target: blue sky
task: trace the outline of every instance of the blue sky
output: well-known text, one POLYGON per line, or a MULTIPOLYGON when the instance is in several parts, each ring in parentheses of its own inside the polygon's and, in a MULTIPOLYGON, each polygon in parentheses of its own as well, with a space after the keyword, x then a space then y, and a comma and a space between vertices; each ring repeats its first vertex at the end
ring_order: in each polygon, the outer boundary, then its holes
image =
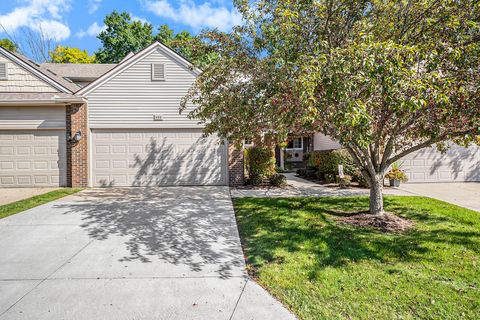
POLYGON ((232 26, 240 22, 240 16, 233 7, 231 0, 0 0, 0 38, 7 37, 7 33, 14 36, 20 41, 26 30, 41 30, 49 37, 61 44, 87 49, 91 54, 101 45, 95 36, 104 28, 103 20, 105 16, 113 10, 129 12, 133 18, 153 24, 155 28, 162 24, 167 24, 176 31, 187 30, 193 33, 197 33, 204 28, 217 28, 224 31, 230 30, 232 26))

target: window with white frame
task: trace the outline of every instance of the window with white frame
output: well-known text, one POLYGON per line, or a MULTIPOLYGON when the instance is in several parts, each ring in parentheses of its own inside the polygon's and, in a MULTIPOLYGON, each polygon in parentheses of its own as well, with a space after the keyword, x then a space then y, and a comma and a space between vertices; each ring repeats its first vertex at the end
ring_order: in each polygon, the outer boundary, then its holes
POLYGON ((287 146, 286 150, 303 150, 303 138, 296 138, 289 140, 287 146))
POLYGON ((244 142, 244 147, 253 147, 253 141, 250 139, 245 139, 244 142))

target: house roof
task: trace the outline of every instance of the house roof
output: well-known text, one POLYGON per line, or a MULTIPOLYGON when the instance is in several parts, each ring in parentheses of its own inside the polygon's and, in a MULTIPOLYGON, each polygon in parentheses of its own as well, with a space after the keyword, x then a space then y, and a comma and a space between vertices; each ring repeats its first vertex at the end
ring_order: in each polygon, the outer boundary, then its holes
POLYGON ((87 94, 113 77, 119 73, 123 70, 149 54, 155 50, 160 50, 164 53, 169 56, 180 64, 190 69, 192 73, 196 75, 200 74, 201 70, 194 68, 190 62, 174 51, 160 42, 156 41, 149 46, 132 55, 129 53, 120 63, 111 69, 106 73, 91 83, 81 89, 76 93, 83 95, 87 94))
POLYGON ((83 97, 76 96, 70 93, 46 93, 42 92, 34 93, 2 92, 0 92, 0 104, 15 104, 20 103, 49 104, 79 102, 83 101, 83 97))
POLYGON ((19 53, 15 53, 11 52, 0 46, 0 53, 2 53, 13 61, 20 65, 24 67, 43 80, 55 87, 61 91, 66 92, 75 92, 79 90, 79 86, 78 86, 71 81, 60 76, 52 72, 31 60, 19 53))
MULTIPOLYGON (((71 79, 79 79, 94 80, 98 78, 112 69, 117 65, 115 64, 83 64, 61 63, 44 63, 40 66, 54 73, 59 76, 71 79)), ((76 90, 79 90, 78 86, 76 90)))

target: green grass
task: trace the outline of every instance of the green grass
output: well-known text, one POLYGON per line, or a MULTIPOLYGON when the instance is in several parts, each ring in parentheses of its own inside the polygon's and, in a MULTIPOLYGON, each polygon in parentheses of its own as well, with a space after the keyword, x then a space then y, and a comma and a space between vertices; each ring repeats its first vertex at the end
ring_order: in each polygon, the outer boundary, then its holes
POLYGON ((301 319, 478 319, 480 312, 480 213, 431 199, 418 197, 387 197, 384 202, 387 211, 414 221, 415 229, 401 234, 385 234, 368 228, 356 228, 336 222, 333 217, 343 211, 356 212, 368 209, 368 199, 364 197, 337 198, 325 197, 321 198, 246 198, 233 200, 249 269, 259 283, 285 304, 301 319))
POLYGON ((49 202, 78 192, 83 189, 75 188, 61 188, 63 189, 56 190, 43 194, 4 205, 0 205, 0 219, 4 218, 9 216, 26 210, 49 202))

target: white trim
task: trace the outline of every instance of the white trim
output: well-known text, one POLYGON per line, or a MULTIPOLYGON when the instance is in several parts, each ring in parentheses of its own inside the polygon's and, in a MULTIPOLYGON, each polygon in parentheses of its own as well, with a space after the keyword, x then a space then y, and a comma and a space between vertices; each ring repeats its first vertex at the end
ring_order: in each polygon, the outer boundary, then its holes
POLYGON ((151 80, 154 81, 165 81, 166 79, 166 67, 164 63, 151 63, 151 80), (157 66, 163 68, 162 73, 163 73, 163 77, 156 77, 155 75, 157 66))
POLYGON ((64 93, 72 93, 72 91, 67 88, 64 87, 43 73, 38 70, 37 70, 18 58, 16 56, 5 49, 1 47, 0 48, 0 52, 4 55, 9 59, 22 67, 28 70, 28 71, 36 76, 64 93))
POLYGON ((286 151, 303 151, 304 143, 303 137, 298 137, 300 138, 294 138, 290 140, 300 139, 301 143, 301 147, 299 148, 285 148, 286 151))
POLYGON ((4 81, 8 80, 8 66, 7 62, 0 62, 0 65, 4 65, 3 66, 5 69, 5 77, 0 77, 1 82, 2 81, 4 81))
POLYGON ((187 124, 183 125, 179 124, 169 124, 161 123, 161 121, 157 121, 162 124, 130 124, 126 123, 122 124, 115 124, 111 125, 105 124, 99 124, 97 125, 93 124, 88 127, 94 129, 150 129, 160 129, 158 130, 165 129, 204 129, 204 126, 201 126, 193 124, 189 125, 187 124))
POLYGON ((74 103, 86 103, 88 100, 83 97, 74 96, 72 97, 63 98, 59 97, 54 97, 51 99, 39 99, 17 100, 18 101, 10 100, 0 100, 0 105, 7 106, 22 106, 27 104, 28 106, 35 105, 42 105, 40 106, 49 105, 66 105, 74 103))
MULTIPOLYGON (((93 187, 93 131, 92 129, 88 127, 88 123, 87 122, 88 142, 88 146, 87 150, 88 154, 87 160, 88 158, 88 187, 93 187)), ((88 119, 88 114, 87 117, 88 119)))
POLYGON ((190 63, 182 57, 169 48, 159 42, 154 42, 153 44, 142 50, 137 53, 131 57, 125 60, 120 62, 119 64, 99 78, 98 79, 77 91, 76 94, 87 95, 100 86, 127 68, 140 60, 154 51, 159 49, 164 53, 171 57, 184 66, 189 69, 196 76, 201 73, 201 70, 192 67, 191 63, 190 63))

